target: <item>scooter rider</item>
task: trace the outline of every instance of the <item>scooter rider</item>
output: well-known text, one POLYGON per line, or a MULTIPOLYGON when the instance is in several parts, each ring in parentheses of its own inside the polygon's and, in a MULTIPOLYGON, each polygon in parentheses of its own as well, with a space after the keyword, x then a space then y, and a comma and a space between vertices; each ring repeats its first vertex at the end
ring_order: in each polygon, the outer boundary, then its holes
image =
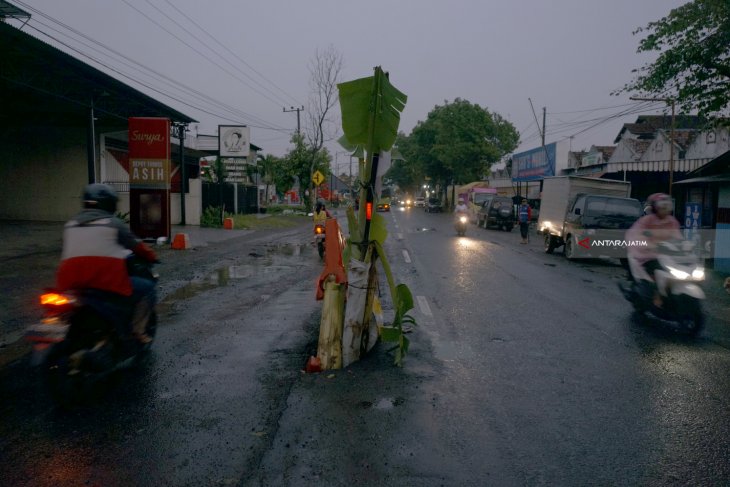
POLYGON ((465 214, 468 212, 468 208, 463 199, 459 197, 458 203, 455 208, 454 212, 456 217, 460 214, 465 214))
MULTIPOLYGON (((661 193, 655 193, 650 196, 647 201, 650 212, 637 220, 627 232, 627 240, 634 241, 648 241, 649 245, 645 246, 631 246, 628 250, 628 256, 640 264, 650 277, 656 283, 655 271, 660 269, 656 247, 661 242, 674 239, 682 239, 679 222, 671 215, 672 201, 669 195, 661 193)), ((653 302, 657 306, 661 306, 661 299, 657 289, 655 290, 653 302)))
POLYGON ((318 201, 316 205, 313 217, 315 225, 319 224, 324 225, 327 218, 331 218, 331 215, 325 207, 325 205, 322 201, 318 201))
POLYGON ((158 261, 155 252, 131 232, 121 220, 114 215, 118 199, 116 192, 109 185, 99 184, 90 184, 83 191, 83 210, 66 223, 64 231, 61 263, 57 272, 57 288, 61 291, 73 289, 96 289, 130 297, 134 307, 132 319, 132 333, 141 343, 148 343, 152 339, 145 334, 145 329, 155 304, 156 299, 154 283, 147 279, 128 275, 126 257, 132 252, 143 259, 152 262, 158 261))

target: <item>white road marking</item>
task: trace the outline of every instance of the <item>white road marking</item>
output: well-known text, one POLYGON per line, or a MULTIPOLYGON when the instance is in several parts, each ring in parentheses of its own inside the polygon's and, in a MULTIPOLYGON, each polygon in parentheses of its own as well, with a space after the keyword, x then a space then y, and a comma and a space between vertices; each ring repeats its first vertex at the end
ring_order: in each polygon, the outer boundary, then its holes
POLYGON ((407 263, 411 263, 411 259, 407 251, 405 250, 402 251, 404 258, 405 262, 407 263))
POLYGON ((433 316, 427 300, 424 296, 417 296, 416 299, 419 305, 420 310, 423 315, 428 316, 433 316))

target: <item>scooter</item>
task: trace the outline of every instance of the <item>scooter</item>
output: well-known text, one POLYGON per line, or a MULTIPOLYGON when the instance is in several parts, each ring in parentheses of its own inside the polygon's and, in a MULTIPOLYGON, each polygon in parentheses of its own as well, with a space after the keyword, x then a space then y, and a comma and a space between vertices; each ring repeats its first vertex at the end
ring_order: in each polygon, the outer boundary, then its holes
POLYGON ((468 219, 465 214, 457 214, 454 224, 456 232, 458 236, 464 236, 466 232, 468 219))
POLYGON ((619 288, 638 313, 651 319, 667 322, 692 336, 697 335, 704 326, 704 314, 702 310, 702 302, 706 295, 697 283, 704 281, 705 277, 704 267, 699 256, 694 253, 694 243, 689 241, 665 241, 657 245, 659 269, 654 272, 656 282, 634 257, 629 256, 628 261, 630 282, 619 283, 619 288), (657 306, 654 301, 656 290, 661 300, 661 305, 657 306))
POLYGON ((317 223, 314 227, 314 236, 317 249, 320 259, 324 259, 325 247, 325 225, 317 223))
MULTIPOLYGON (((51 396, 62 407, 71 408, 86 399, 98 384, 114 372, 130 366, 141 356, 151 348, 152 343, 141 343, 129 333, 133 309, 129 302, 129 298, 104 291, 90 289, 59 292, 48 289, 39 298, 44 313, 41 321, 28 327, 25 337, 33 346, 31 364, 41 367, 51 396)), ((129 274, 146 278, 156 282, 158 278, 150 263, 134 257, 127 261, 129 274)), ((157 325, 157 317, 153 309, 145 330, 147 337, 154 338, 157 325)))

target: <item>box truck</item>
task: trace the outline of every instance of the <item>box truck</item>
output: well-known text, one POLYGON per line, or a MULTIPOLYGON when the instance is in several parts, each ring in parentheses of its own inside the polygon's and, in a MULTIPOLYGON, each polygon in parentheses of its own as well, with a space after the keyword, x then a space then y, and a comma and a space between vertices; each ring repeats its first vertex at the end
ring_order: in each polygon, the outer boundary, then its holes
POLYGON ((537 229, 544 237, 544 251, 551 254, 557 248, 563 246, 567 258, 604 256, 621 258, 625 257, 625 247, 622 243, 624 232, 644 213, 639 200, 630 198, 631 188, 630 182, 574 176, 546 177, 543 182, 541 205, 537 229))

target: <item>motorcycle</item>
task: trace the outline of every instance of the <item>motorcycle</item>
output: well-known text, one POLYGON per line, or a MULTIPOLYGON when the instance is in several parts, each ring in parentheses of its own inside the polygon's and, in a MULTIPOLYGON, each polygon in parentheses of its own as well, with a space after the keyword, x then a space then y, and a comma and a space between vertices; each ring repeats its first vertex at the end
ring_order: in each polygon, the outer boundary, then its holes
MULTIPOLYGON (((43 309, 43 317, 40 322, 32 325, 27 329, 25 338, 33 345, 32 364, 41 366, 50 394, 58 404, 64 407, 71 407, 82 401, 113 372, 130 366, 152 347, 151 341, 143 344, 129 333, 133 309, 127 297, 100 290, 88 289, 59 292, 48 289, 41 295, 40 302, 43 309)), ((127 262, 130 275, 142 277, 157 282, 158 276, 151 264, 132 256, 127 262)), ((154 339, 158 317, 153 309, 144 333, 154 339)))
POLYGON ((694 243, 687 241, 665 241, 657 245, 659 267, 654 273, 656 282, 642 265, 630 255, 628 260, 630 282, 619 283, 619 287, 627 300, 632 303, 636 311, 643 316, 670 323, 692 336, 697 335, 704 326, 704 315, 701 302, 706 298, 704 293, 697 283, 704 281, 705 275, 703 264, 699 256, 694 253, 694 243), (659 307, 654 301, 657 290, 661 303, 659 307))
POLYGON ((324 259, 325 247, 325 225, 317 223, 314 227, 314 236, 317 249, 320 259, 324 259))
POLYGON ((467 227, 468 217, 464 214, 461 213, 456 216, 454 224, 457 235, 464 236, 466 232, 467 227))

